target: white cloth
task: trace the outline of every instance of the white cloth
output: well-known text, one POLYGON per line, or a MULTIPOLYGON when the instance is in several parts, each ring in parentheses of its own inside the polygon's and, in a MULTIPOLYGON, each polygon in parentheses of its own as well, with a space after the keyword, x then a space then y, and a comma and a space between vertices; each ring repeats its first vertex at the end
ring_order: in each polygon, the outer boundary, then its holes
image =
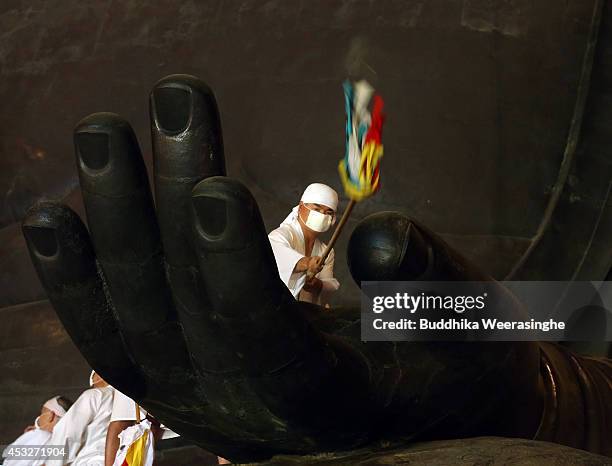
MULTIPOLYGON (((136 421, 136 416, 135 403, 132 399, 115 389, 110 422, 119 421, 136 421)), ((146 410, 140 407, 140 412, 141 420, 145 418, 147 414, 146 410)))
POLYGON ((152 466, 154 459, 154 439, 151 430, 151 423, 146 419, 137 424, 136 424, 125 429, 119 434, 120 445, 117 452, 113 466, 121 466, 123 463, 129 450, 129 447, 140 438, 147 433, 144 450, 145 449, 144 460, 141 464, 144 466, 152 466))
MULTIPOLYGON (((10 447, 42 446, 46 444, 51 436, 51 432, 41 429, 34 429, 24 433, 5 449, 2 456, 6 455, 10 447)), ((39 466, 44 463, 44 459, 30 459, 26 460, 8 459, 3 464, 3 466, 39 466)))
POLYGON ((311 203, 320 204, 331 208, 334 212, 337 210, 338 198, 337 192, 333 188, 321 183, 311 183, 305 190, 301 198, 302 203, 311 203))
MULTIPOLYGON (((323 285, 320 293, 315 294, 302 290, 306 280, 306 272, 293 273, 293 271, 297 262, 305 256, 305 244, 304 235, 298 219, 298 206, 296 206, 278 228, 269 233, 269 238, 276 261, 280 277, 295 298, 300 300, 317 304, 326 304, 330 294, 338 289, 340 285, 333 275, 334 259, 334 253, 333 248, 329 253, 322 270, 315 276, 321 280, 323 285)), ((310 256, 321 256, 325 249, 326 245, 318 239, 315 239, 310 256)))
POLYGON ((113 401, 113 389, 110 385, 102 388, 92 388, 83 392, 68 411, 54 427, 52 436, 47 445, 65 445, 67 454, 62 460, 49 460, 45 461, 45 466, 57 466, 67 464, 74 466, 104 466, 104 459, 106 435, 111 414, 113 401))
POLYGON ((58 400, 59 396, 56 396, 46 401, 43 406, 44 407, 48 409, 57 415, 57 416, 62 417, 66 414, 66 410, 59 404, 57 400, 58 400))
MULTIPOLYGON (((136 421, 135 403, 132 399, 115 389, 112 410, 110 422, 118 421, 136 421)), ((179 435, 162 425, 163 432, 162 439, 166 439, 178 437, 179 435)), ((141 406, 140 411, 141 420, 147 417, 147 413, 141 406)))

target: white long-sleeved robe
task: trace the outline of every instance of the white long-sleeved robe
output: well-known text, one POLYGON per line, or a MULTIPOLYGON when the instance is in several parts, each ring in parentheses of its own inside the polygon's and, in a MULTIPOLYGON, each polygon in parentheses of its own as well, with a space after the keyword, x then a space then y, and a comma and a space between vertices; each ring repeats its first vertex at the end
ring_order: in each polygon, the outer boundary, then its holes
MULTIPOLYGON (((321 280, 323 285, 320 293, 314 294, 303 290, 306 279, 306 272, 294 273, 293 271, 297 262, 305 256, 305 242, 303 232, 296 215, 290 216, 282 224, 268 235, 276 261, 280 277, 296 299, 321 305, 327 303, 330 294, 338 289, 340 285, 333 275, 334 261, 334 253, 333 248, 329 253, 322 270, 315 276, 321 280)), ((325 249, 326 245, 318 239, 315 239, 312 251, 309 256, 321 256, 325 249)), ((294 209, 294 213, 298 210, 294 209)))
POLYGON ((68 464, 75 466, 104 466, 105 441, 113 403, 113 390, 111 386, 100 388, 94 388, 84 391, 53 429, 53 434, 46 445, 66 445, 67 456, 60 460, 45 460, 45 466, 58 466, 68 464))
MULTIPOLYGON (((40 447, 47 444, 48 441, 51 436, 51 432, 41 429, 36 428, 24 433, 15 440, 12 444, 8 445, 4 451, 7 452, 12 447, 25 447, 29 446, 36 447, 40 447)), ((5 466, 39 466, 43 464, 44 460, 42 459, 29 459, 25 460, 11 459, 6 459, 2 465, 5 466)))

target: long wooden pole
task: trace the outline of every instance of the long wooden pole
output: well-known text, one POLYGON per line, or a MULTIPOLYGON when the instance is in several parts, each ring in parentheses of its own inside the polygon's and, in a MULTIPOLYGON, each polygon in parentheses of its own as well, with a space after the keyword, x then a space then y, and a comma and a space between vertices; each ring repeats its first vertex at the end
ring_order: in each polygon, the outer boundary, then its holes
POLYGON ((356 203, 356 200, 350 200, 334 232, 321 257, 321 264, 324 264, 327 257, 333 248, 351 213, 356 203))
MULTIPOLYGON (((356 200, 350 200, 334 232, 321 257, 321 264, 324 264, 326 259, 333 248, 349 217, 356 203, 356 200)), ((307 273, 307 279, 313 278, 314 274, 311 274, 309 270, 307 273)))

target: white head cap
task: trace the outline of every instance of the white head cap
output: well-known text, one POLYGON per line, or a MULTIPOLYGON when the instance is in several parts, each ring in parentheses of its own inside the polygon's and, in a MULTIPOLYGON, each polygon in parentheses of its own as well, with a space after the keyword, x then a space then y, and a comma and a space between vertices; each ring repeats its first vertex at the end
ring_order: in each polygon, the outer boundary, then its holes
POLYGON ((338 203, 338 196, 335 190, 325 184, 319 183, 311 183, 305 190, 300 200, 305 203, 314 203, 323 205, 336 211, 338 203))
POLYGON ((56 396, 46 401, 43 405, 43 407, 44 407, 55 413, 57 416, 62 417, 66 414, 66 410, 59 404, 57 400, 58 400, 59 396, 56 396))

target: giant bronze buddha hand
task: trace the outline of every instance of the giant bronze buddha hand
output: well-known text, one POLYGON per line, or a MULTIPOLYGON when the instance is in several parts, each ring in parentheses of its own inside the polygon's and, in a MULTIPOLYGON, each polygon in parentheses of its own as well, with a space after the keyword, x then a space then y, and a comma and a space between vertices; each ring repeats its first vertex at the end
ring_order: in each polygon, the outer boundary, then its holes
MULTIPOLYGON (((80 121, 73 136, 88 227, 67 206, 51 203, 35 205, 22 225, 37 272, 60 319, 85 358, 109 383, 129 396, 178 433, 210 451, 234 460, 252 460, 280 453, 306 453, 350 448, 378 440, 450 438, 480 435, 534 436, 542 413, 539 347, 534 343, 362 343, 359 337, 359 309, 322 312, 318 307, 295 301, 280 278, 255 198, 239 181, 226 176, 220 121, 214 95, 206 85, 192 76, 173 75, 159 81, 149 97, 154 158, 155 203, 137 140, 129 124, 116 114, 98 113, 80 121)), ((430 232, 401 215, 388 213, 368 218, 354 231, 348 256, 355 278, 413 279, 427 272, 430 279, 487 279, 430 232)))

